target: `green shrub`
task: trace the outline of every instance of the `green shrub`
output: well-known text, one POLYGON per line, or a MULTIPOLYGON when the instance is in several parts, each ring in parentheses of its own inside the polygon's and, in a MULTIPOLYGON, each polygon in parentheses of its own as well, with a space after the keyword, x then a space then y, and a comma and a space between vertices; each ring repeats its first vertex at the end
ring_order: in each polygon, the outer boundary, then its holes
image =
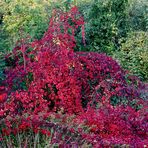
MULTIPOLYGON (((126 11, 127 9, 128 0, 120 0, 122 1, 114 0, 105 0, 107 1, 99 0, 95 0, 91 2, 89 0, 85 3, 77 3, 79 4, 79 8, 82 13, 84 16, 86 24, 85 23, 86 42, 88 46, 84 49, 83 50, 94 51, 105 52, 109 54, 110 54, 120 46, 120 38, 126 37, 126 35, 129 29, 127 21, 128 21, 128 16, 126 11)), ((77 48, 82 51, 81 47, 77 48)))
POLYGON ((120 51, 116 51, 113 56, 117 59, 118 59, 120 63, 123 67, 124 68, 128 70, 132 73, 137 75, 138 76, 143 80, 148 81, 148 33, 144 32, 132 32, 128 37, 125 43, 123 43, 120 51))
POLYGON ((148 28, 148 12, 147 14, 148 8, 148 4, 147 0, 129 0, 129 4, 130 4, 128 11, 129 15, 129 22, 132 30, 146 31, 148 28))

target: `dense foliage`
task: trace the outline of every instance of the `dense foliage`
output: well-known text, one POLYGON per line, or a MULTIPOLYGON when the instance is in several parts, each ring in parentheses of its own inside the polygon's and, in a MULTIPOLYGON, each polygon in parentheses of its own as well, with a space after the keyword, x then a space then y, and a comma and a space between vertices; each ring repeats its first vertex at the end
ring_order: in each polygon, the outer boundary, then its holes
POLYGON ((142 81, 143 80, 148 81, 148 47, 148 33, 146 32, 132 32, 134 33, 130 33, 128 37, 126 42, 122 44, 121 50, 120 51, 114 52, 114 57, 120 61, 122 67, 129 70, 131 72, 140 77, 142 81))
POLYGON ((120 39, 124 38, 129 30, 128 21, 128 16, 126 11, 128 2, 127 0, 121 0, 120 2, 117 0, 109 0, 103 1, 96 0, 92 2, 91 7, 88 13, 88 17, 86 29, 86 34, 88 42, 89 48, 92 48, 88 50, 105 52, 110 54, 113 51, 118 49, 120 45, 120 39))
POLYGON ((2 32, 1 35, 2 43, 0 47, 0 51, 10 51, 15 47, 15 43, 21 38, 23 38, 23 35, 25 36, 30 35, 31 38, 36 38, 38 39, 42 37, 48 26, 50 10, 49 8, 50 4, 49 2, 45 1, 40 2, 40 1, 31 0, 19 1, 20 0, 6 1, 2 0, 0 13, 2 16, 1 24, 0 24, 2 29, 1 32, 2 32), (24 33, 22 36, 22 30, 24 33))
MULTIPOLYGON (((9 1, 2 0, 0 7, 0 52, 5 53, 11 52, 15 45, 17 41, 30 35, 30 42, 34 39, 41 39, 44 33, 48 27, 48 21, 53 9, 57 8, 61 10, 68 11, 73 5, 77 5, 81 13, 84 17, 85 25, 86 43, 84 45, 81 36, 81 31, 79 27, 75 33, 77 43, 76 46, 75 51, 93 51, 102 52, 115 57, 120 60, 120 64, 130 71, 133 74, 135 74, 140 77, 141 80, 146 81, 148 76, 146 71, 147 65, 144 63, 148 60, 148 56, 142 57, 143 60, 139 60, 141 50, 147 51, 147 44, 142 45, 141 49, 137 49, 137 46, 132 48, 133 50, 129 53, 123 52, 125 44, 129 44, 131 40, 135 38, 136 31, 144 33, 142 34, 147 34, 148 19, 147 14, 148 5, 147 4, 147 0, 121 0, 120 2, 117 0, 105 0, 107 1, 99 0, 58 0, 58 2, 53 0, 49 1, 43 1, 29 0, 23 1, 17 0, 9 1), (130 57, 131 60, 126 60, 126 57, 130 57), (133 65, 130 68, 126 65, 133 65), (135 54, 138 55, 135 58, 135 54), (142 64, 138 62, 142 61, 142 64)), ((147 42, 146 38, 142 38, 143 42, 147 42)), ((1 78, 3 76, 0 74, 1 78)), ((1 62, 4 63, 4 61, 1 62)))
POLYGON ((55 9, 52 11, 52 15, 48 29, 40 40, 36 40, 29 42, 29 38, 24 38, 19 41, 11 54, 5 55, 7 67, 5 70, 6 79, 0 89, 0 115, 1 121, 0 136, 1 140, 0 144, 4 147, 7 146, 8 136, 9 138, 9 146, 27 146, 31 140, 36 142, 30 145, 35 147, 39 140, 38 136, 40 136, 40 142, 44 144, 39 146, 53 146, 55 143, 62 147, 72 144, 83 146, 86 144, 92 147, 103 147, 119 145, 144 147, 148 144, 147 135, 148 131, 147 100, 144 100, 142 92, 147 87, 136 76, 132 76, 125 70, 113 59, 105 54, 101 54, 93 52, 73 52, 76 45, 75 33, 81 30, 83 44, 85 45, 85 41, 84 20, 76 7, 72 7, 70 11, 64 12, 55 9), (27 140, 23 134, 30 134, 32 139, 27 140), (53 121, 53 115, 58 120, 56 125, 53 121), (16 135, 22 138, 18 143, 16 140, 16 135), (17 129, 14 125, 18 125, 17 129))

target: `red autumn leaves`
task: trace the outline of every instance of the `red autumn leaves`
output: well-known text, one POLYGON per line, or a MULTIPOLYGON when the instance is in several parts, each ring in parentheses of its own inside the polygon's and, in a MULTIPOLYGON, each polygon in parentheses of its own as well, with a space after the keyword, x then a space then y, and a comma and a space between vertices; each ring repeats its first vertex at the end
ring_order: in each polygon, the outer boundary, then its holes
MULTIPOLYGON (((30 43, 25 45, 22 52, 21 47, 15 48, 13 55, 14 65, 6 70, 7 77, 6 82, 9 95, 4 93, 0 95, 0 117, 4 119, 8 116, 15 117, 16 115, 21 116, 25 115, 37 117, 40 113, 47 117, 49 113, 60 112, 63 114, 72 114, 79 115, 75 118, 81 123, 85 123, 85 125, 91 128, 87 135, 82 134, 82 136, 86 137, 91 141, 93 132, 95 140, 101 146, 105 144, 105 143, 114 144, 120 143, 133 145, 134 143, 139 144, 145 144, 147 133, 147 117, 145 112, 147 108, 146 101, 143 101, 137 89, 141 89, 142 83, 135 77, 130 78, 130 85, 127 81, 128 79, 125 71, 121 68, 117 62, 110 57, 105 55, 92 52, 74 52, 73 48, 75 47, 76 43, 75 36, 75 32, 78 27, 82 27, 82 34, 84 45, 84 21, 76 7, 73 7, 70 12, 64 13, 55 10, 54 15, 51 19, 48 29, 41 40, 30 43), (140 104, 143 108, 138 112, 140 104), (132 103, 136 100, 136 102, 132 107, 132 103), (137 122, 137 126, 133 124, 137 122), (31 51, 27 51, 30 49, 31 47, 31 51), (6 98, 9 99, 5 101, 6 98)), ((35 134, 39 129, 42 134, 50 135, 50 131, 43 129, 41 129, 37 126, 34 130, 35 134)), ((30 127, 26 122, 19 124, 19 129, 26 129, 30 127)), ((80 134, 83 129, 79 129, 80 134)), ((92 141, 93 144, 94 139, 92 141)))

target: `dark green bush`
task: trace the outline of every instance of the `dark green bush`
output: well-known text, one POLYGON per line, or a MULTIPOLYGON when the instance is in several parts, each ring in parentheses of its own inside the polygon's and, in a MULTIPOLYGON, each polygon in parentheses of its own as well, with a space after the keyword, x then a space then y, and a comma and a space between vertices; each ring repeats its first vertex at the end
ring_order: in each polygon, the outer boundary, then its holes
POLYGON ((81 12, 83 13, 86 23, 85 27, 86 31, 86 40, 88 47, 84 50, 93 51, 105 52, 109 54, 110 54, 120 46, 120 39, 126 36, 129 29, 128 22, 128 16, 126 11, 128 2, 128 0, 120 0, 122 1, 114 0, 105 0, 107 1, 99 0, 95 0, 92 2, 88 2, 79 6, 81 12))

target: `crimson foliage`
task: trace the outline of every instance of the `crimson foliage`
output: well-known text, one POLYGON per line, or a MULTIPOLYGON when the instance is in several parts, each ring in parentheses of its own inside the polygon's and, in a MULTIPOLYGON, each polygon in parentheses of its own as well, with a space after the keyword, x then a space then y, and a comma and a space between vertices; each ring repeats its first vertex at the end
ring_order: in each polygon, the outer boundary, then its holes
MULTIPOLYGON (((11 66, 5 71, 7 75, 6 84, 10 84, 6 87, 7 93, 7 99, 1 99, 0 110, 0 117, 5 118, 8 116, 15 117, 17 114, 21 116, 25 114, 29 116, 35 116, 41 114, 48 115, 48 113, 62 111, 63 114, 67 113, 79 115, 77 119, 82 122, 86 121, 86 125, 92 127, 94 124, 95 128, 90 129, 97 137, 99 137, 107 142, 100 143, 96 140, 98 144, 106 144, 104 143, 114 144, 119 143, 132 145, 137 140, 139 145, 146 143, 147 121, 146 113, 144 116, 141 108, 146 109, 146 101, 143 100, 140 95, 140 90, 143 86, 139 79, 133 76, 128 76, 128 72, 124 71, 117 62, 110 57, 105 55, 92 52, 74 52, 73 48, 76 46, 75 31, 82 26, 82 34, 84 45, 85 43, 84 21, 75 6, 70 11, 65 13, 55 10, 53 12, 53 17, 52 17, 47 31, 41 40, 34 41, 30 43, 26 43, 26 40, 22 39, 20 43, 13 51, 13 54, 6 56, 7 63, 11 63, 11 66), (125 117, 124 114, 128 114, 125 117)), ((87 135, 90 141, 92 137, 87 135)))

